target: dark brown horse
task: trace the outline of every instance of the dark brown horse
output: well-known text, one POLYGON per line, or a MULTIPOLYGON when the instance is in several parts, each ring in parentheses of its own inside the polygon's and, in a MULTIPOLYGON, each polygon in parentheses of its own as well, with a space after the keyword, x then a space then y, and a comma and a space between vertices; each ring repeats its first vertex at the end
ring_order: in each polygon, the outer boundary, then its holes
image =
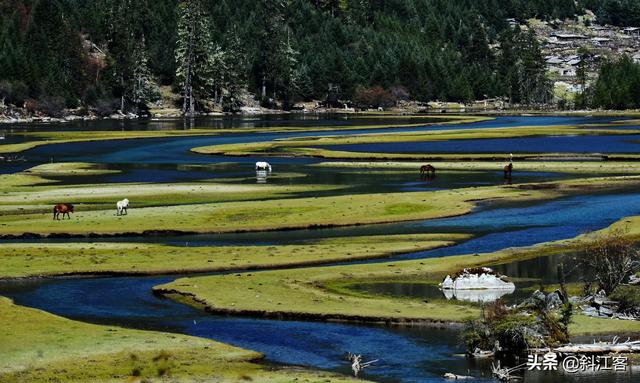
POLYGON ((61 203, 63 204, 58 204, 54 206, 53 211, 53 219, 56 220, 60 220, 59 215, 62 214, 62 219, 64 219, 65 214, 70 220, 70 213, 74 213, 74 206, 71 204, 65 203, 61 203))
POLYGON ((513 166, 511 162, 508 165, 504 166, 503 170, 504 172, 504 178, 507 179, 507 178, 510 179, 512 175, 513 166))
POLYGON ((430 164, 426 164, 428 165, 422 165, 420 168, 420 174, 422 175, 429 174, 434 175, 436 171, 435 167, 430 164))

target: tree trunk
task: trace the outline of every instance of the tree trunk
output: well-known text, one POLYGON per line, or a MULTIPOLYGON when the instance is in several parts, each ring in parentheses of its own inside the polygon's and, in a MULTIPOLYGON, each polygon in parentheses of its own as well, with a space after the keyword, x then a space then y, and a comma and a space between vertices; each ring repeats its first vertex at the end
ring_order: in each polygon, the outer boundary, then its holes
POLYGON ((124 79, 122 75, 121 77, 121 101, 120 110, 124 115, 125 100, 125 96, 124 79))
POLYGON ((189 117, 193 117, 194 115, 195 105, 195 101, 193 95, 193 88, 194 87, 190 86, 189 95, 189 114, 188 112, 189 117))
POLYGON ((189 116, 193 116, 194 108, 192 76, 193 72, 193 43, 194 33, 193 26, 190 30, 189 37, 187 57, 187 69, 185 79, 184 89, 183 110, 183 114, 189 116))

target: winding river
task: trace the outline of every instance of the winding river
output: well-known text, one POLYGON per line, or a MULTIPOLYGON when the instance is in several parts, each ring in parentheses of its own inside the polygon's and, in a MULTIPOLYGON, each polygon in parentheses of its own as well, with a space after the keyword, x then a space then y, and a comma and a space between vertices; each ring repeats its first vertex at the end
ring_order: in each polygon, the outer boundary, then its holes
MULTIPOLYGON (((271 320, 212 315, 153 295, 150 287, 171 281, 181 275, 146 277, 114 277, 34 280, 17 282, 0 282, 0 294, 13 298, 18 304, 34 307, 76 320, 182 333, 210 338, 265 353, 268 363, 301 365, 348 373, 348 366, 343 357, 346 351, 361 353, 368 358, 382 359, 364 377, 382 382, 441 382, 444 372, 478 376, 480 381, 490 379, 488 363, 470 360, 460 355, 461 350, 454 330, 427 328, 400 328, 331 323, 271 320)), ((452 247, 401 255, 392 259, 408 259, 494 251, 509 247, 524 246, 552 240, 569 238, 586 231, 602 228, 625 216, 640 214, 640 195, 631 189, 607 193, 573 196, 545 202, 496 206, 482 206, 469 215, 444 219, 324 230, 187 236, 164 238, 121 238, 117 240, 152 241, 188 246, 244 244, 282 244, 335 236, 432 232, 468 232, 475 235, 472 239, 452 247)), ((26 152, 27 162, 18 166, 2 168, 2 172, 12 172, 50 161, 83 161, 103 164, 107 167, 122 170, 120 174, 95 177, 85 182, 170 182, 219 178, 247 178, 247 182, 255 182, 252 164, 261 158, 232 158, 198 155, 188 151, 195 146, 268 140, 279 138, 318 135, 311 129, 303 132, 249 134, 241 132, 210 137, 171 138, 47 145, 26 152), (185 164, 217 165, 203 170, 181 166, 185 164)), ((305 173, 304 179, 293 178, 286 182, 326 183, 347 186, 346 192, 365 192, 445 189, 475 185, 489 185, 500 181, 500 172, 450 173, 425 186, 411 174, 397 172, 380 181, 380 175, 362 174, 352 169, 312 167, 318 160, 308 159, 279 158, 269 160, 277 171, 305 173)), ((583 123, 606 123, 611 119, 575 117, 499 117, 493 121, 449 126, 445 128, 494 127, 583 123)), ((217 127, 236 127, 302 125, 347 125, 339 131, 322 131, 323 135, 370 132, 349 130, 347 122, 339 120, 288 121, 275 118, 228 122, 206 119, 196 123, 217 127)), ((531 262, 507 265, 511 275, 548 278, 549 267, 545 264, 536 269, 531 262)), ((577 382, 586 376, 551 373, 527 373, 526 382, 577 382)), ((603 374, 589 375, 588 380, 603 382, 633 382, 633 374, 603 374)), ((519 181, 557 179, 571 175, 532 172, 519 174, 519 181)), ((559 151, 574 152, 584 144, 581 138, 571 137, 559 151)), ((477 144, 456 145, 449 143, 445 151, 477 151, 477 144)), ((102 121, 69 127, 75 129, 105 129, 106 122, 102 121)), ((370 131, 413 131, 421 129, 440 129, 444 127, 406 127, 370 131)), ((620 141, 627 152, 638 152, 640 147, 625 140, 620 141)), ((142 122, 121 123, 127 128, 138 128, 142 122)), ((597 145, 589 151, 611 152, 597 145)), ((372 152, 376 148, 374 144, 360 149, 372 152)), ((403 149, 385 145, 385 151, 403 149)), ((553 146, 554 137, 545 139, 553 146)))

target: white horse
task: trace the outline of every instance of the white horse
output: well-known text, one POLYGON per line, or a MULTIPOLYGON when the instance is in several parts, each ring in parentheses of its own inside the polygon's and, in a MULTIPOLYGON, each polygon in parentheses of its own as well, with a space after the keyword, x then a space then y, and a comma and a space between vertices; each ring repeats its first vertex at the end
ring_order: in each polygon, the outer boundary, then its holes
POLYGON ((272 167, 271 166, 268 162, 262 161, 258 161, 257 163, 256 161, 255 167, 256 171, 263 170, 270 172, 272 171, 272 167))
POLYGON ((127 215, 127 209, 129 204, 129 200, 126 198, 122 200, 117 202, 116 207, 117 205, 117 215, 127 215))

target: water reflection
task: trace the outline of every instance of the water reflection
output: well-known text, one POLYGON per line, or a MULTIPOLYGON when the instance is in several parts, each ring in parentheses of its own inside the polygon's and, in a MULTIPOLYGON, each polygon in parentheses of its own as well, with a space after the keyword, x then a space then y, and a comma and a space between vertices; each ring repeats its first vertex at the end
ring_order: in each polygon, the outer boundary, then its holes
POLYGON ((450 300, 455 300, 473 303, 485 303, 494 301, 498 299, 502 299, 509 304, 514 304, 526 299, 531 292, 528 290, 518 291, 518 289, 525 288, 531 284, 518 284, 517 288, 508 290, 503 289, 463 290, 452 290, 442 289, 434 283, 428 283, 399 281, 397 282, 387 282, 357 283, 349 286, 350 289, 360 292, 377 295, 386 295, 398 297, 409 297, 427 301, 450 300))
POLYGON ((267 170, 257 170, 256 173, 256 179, 258 184, 263 184, 267 183, 268 174, 269 174, 267 170))
POLYGON ((515 291, 515 286, 511 289, 486 289, 464 290, 445 289, 441 290, 447 300, 455 300, 478 303, 486 303, 495 301, 506 295, 511 294, 515 291))
POLYGON ((409 119, 395 118, 391 116, 362 116, 353 116, 342 114, 280 114, 278 115, 263 115, 252 117, 235 115, 231 116, 201 116, 193 118, 156 118, 128 120, 129 119, 117 120, 108 119, 100 120, 78 120, 61 123, 57 122, 39 122, 4 124, 0 124, 0 133, 18 133, 27 131, 76 130, 94 130, 98 131, 113 130, 131 131, 138 130, 185 130, 198 128, 217 129, 240 129, 294 127, 380 125, 402 124, 404 122, 408 124, 432 123, 446 120, 432 118, 427 116, 409 119))

